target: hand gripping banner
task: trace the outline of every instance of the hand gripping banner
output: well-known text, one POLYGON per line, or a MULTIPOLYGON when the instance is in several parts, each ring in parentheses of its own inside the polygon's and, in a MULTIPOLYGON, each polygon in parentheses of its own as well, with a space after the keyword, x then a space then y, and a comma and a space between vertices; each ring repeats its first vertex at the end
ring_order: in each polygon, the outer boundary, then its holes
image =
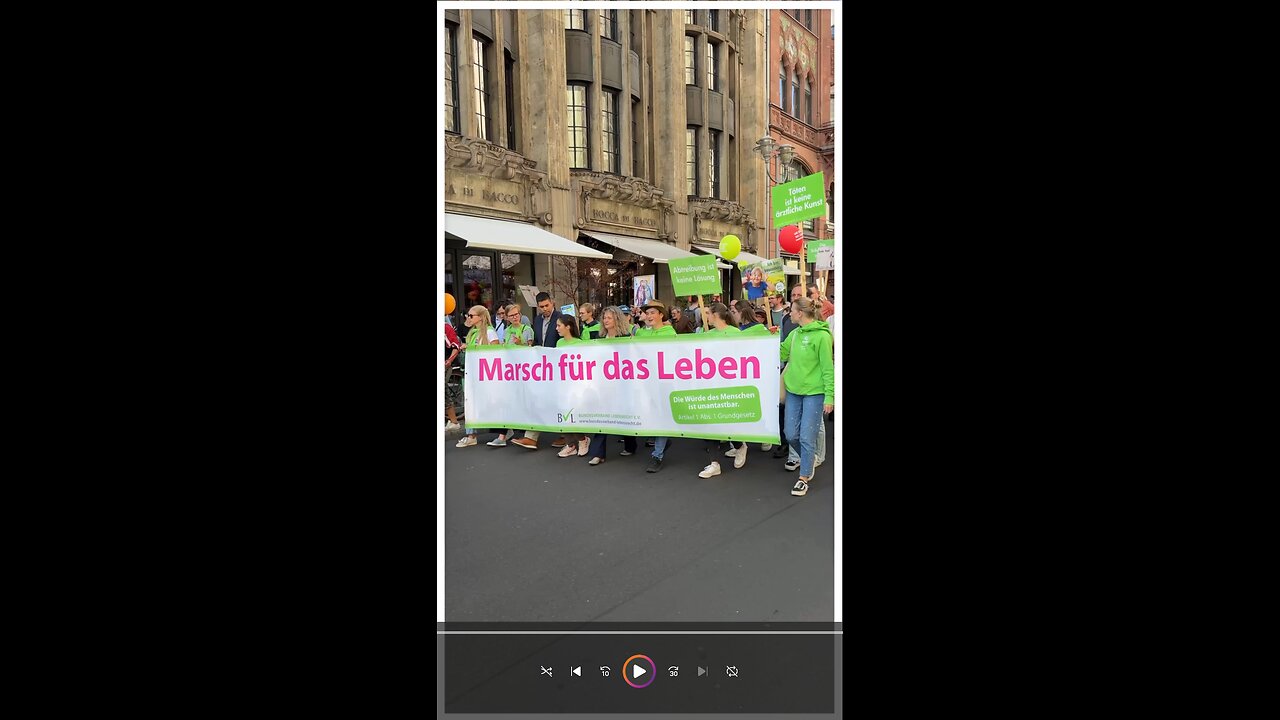
POLYGON ((465 421, 467 428, 506 428, 575 433, 704 438, 779 444, 777 401, 779 382, 779 341, 777 336, 707 336, 695 334, 669 338, 641 338, 591 341, 555 348, 493 345, 468 348, 465 363, 465 421))

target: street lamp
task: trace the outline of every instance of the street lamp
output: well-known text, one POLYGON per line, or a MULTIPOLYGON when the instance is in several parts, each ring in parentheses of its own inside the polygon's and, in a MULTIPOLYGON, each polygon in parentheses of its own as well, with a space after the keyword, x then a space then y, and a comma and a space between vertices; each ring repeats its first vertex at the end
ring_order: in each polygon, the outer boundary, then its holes
POLYGON ((772 184, 776 185, 787 181, 791 162, 795 156, 795 148, 791 145, 778 146, 772 137, 767 135, 756 142, 754 149, 761 157, 766 167, 766 172, 772 184), (778 178, 775 178, 773 173, 769 172, 770 160, 777 158, 780 162, 777 172, 778 178))
MULTIPOLYGON (((753 150, 759 154, 765 165, 766 174, 772 186, 786 183, 790 178, 791 169, 790 165, 795 156, 795 148, 791 145, 784 145, 778 146, 771 136, 766 136, 757 141, 753 150), (775 159, 778 161, 777 176, 770 172, 770 161, 775 159)), ((770 219, 770 237, 775 233, 770 219)), ((781 257, 781 253, 776 251, 775 256, 781 257)), ((770 201, 766 201, 766 207, 770 205, 770 201)), ((772 213, 768 213, 771 218, 772 213)))

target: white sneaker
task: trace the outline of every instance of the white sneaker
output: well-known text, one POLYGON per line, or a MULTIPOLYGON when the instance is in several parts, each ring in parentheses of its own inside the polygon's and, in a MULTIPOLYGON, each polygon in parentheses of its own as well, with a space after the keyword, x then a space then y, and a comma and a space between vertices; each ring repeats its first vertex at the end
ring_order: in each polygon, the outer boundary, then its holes
POLYGON ((577 456, 578 454, 577 444, 567 444, 562 448, 558 454, 558 457, 564 458, 577 456))
POLYGON ((589 449, 590 444, 589 440, 584 438, 578 442, 578 455, 583 456, 587 456, 589 449))
POLYGON ((705 467, 702 472, 699 473, 699 477, 704 478, 709 478, 721 474, 720 466, 718 462, 713 462, 705 467))
POLYGON ((493 440, 485 444, 491 447, 503 447, 507 445, 506 440, 501 437, 498 437, 493 440))
POLYGON ((466 435, 457 443, 455 447, 459 448, 478 445, 477 439, 471 435, 466 435))
POLYGON ((761 449, 764 452, 768 452, 772 450, 773 446, 772 444, 762 444, 761 449))
POLYGON ((737 453, 737 449, 731 444, 730 449, 725 452, 725 457, 735 457, 737 453))
POLYGON ((738 450, 735 456, 734 467, 737 468, 741 468, 745 465, 747 453, 747 445, 744 443, 738 450))
POLYGON ((446 432, 459 430, 462 427, 461 424, 454 422, 447 422, 444 428, 446 432))

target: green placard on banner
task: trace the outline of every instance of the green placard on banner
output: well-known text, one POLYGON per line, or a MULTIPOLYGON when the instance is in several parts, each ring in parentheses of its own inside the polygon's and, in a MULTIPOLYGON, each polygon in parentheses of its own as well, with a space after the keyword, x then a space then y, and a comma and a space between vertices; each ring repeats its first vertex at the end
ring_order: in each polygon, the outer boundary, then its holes
POLYGON ((708 255, 669 260, 668 265, 675 295, 679 296, 716 294, 722 292, 721 281, 714 256, 708 255))
POLYGON ((779 226, 797 223, 801 221, 826 215, 826 209, 823 174, 819 172, 772 188, 772 206, 774 225, 779 226))

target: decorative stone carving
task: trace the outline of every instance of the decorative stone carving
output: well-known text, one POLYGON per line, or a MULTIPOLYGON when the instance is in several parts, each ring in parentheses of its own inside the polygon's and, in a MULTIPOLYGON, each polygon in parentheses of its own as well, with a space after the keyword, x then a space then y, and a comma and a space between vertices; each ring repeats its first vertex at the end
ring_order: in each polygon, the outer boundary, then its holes
POLYGON ((738 226, 746 229, 736 231, 744 247, 748 252, 754 252, 755 244, 753 229, 756 223, 747 207, 732 201, 706 198, 699 198, 689 201, 689 207, 693 220, 693 234, 695 240, 704 236, 712 236, 714 232, 708 232, 709 222, 738 226))
POLYGON ((593 199, 629 204, 642 208, 658 209, 661 220, 657 232, 660 239, 672 238, 670 217, 674 215, 674 201, 667 199, 663 190, 639 178, 589 171, 575 171, 571 173, 572 180, 578 184, 579 189, 576 227, 581 228, 587 224, 587 219, 593 217, 591 203, 593 199))
MULTIPOLYGON (((547 174, 536 170, 536 163, 507 148, 480 139, 446 134, 445 163, 447 174, 462 172, 462 177, 489 178, 517 183, 523 186, 521 207, 498 210, 499 214, 506 212, 516 213, 516 219, 548 226, 552 224, 551 204, 548 195, 547 174)), ((456 202, 466 203, 459 198, 456 202)))

